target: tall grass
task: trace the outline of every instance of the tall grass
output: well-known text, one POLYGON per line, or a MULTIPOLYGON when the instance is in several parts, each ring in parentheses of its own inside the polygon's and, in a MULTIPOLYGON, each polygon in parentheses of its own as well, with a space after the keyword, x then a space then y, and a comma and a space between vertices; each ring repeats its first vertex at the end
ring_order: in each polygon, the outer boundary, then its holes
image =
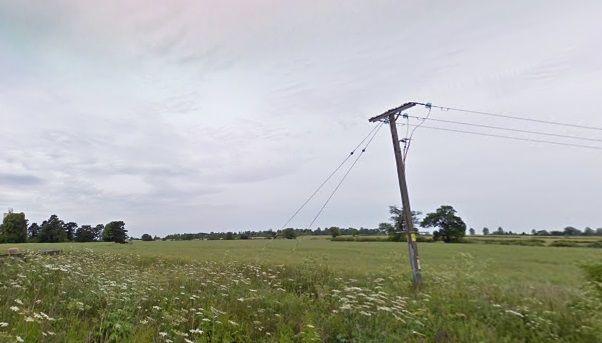
POLYGON ((376 342, 397 341, 550 341, 593 342, 602 340, 600 300, 591 296, 588 284, 570 291, 551 284, 535 288, 512 285, 489 271, 490 265, 470 254, 454 254, 448 267, 431 270, 425 274, 425 287, 416 293, 410 286, 408 275, 393 271, 392 267, 376 266, 369 272, 352 272, 321 265, 310 259, 298 264, 261 263, 232 259, 219 262, 147 256, 125 252, 78 249, 56 256, 28 255, 26 259, 3 259, 0 270, 0 340, 14 340, 59 342, 72 341, 107 342, 236 342, 281 341, 300 342, 323 341, 372 341, 376 342))

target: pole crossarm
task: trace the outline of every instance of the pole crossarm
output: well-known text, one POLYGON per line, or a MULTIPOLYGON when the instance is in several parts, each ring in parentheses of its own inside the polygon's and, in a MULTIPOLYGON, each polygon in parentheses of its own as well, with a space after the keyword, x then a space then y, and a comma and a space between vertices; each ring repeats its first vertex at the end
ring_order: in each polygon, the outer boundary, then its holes
POLYGON ((369 122, 384 121, 389 123, 395 158, 403 211, 403 217, 408 246, 410 264, 412 269, 413 283, 416 288, 420 287, 422 280, 420 262, 418 255, 418 248, 415 239, 415 234, 413 226, 413 219, 410 205, 410 201, 405 172, 405 165, 403 159, 397 130, 396 121, 399 114, 403 111, 416 105, 418 103, 408 102, 396 108, 391 109, 378 116, 371 118, 369 122))
POLYGON ((369 119, 369 122, 375 122, 377 121, 388 120, 390 115, 393 114, 397 114, 404 110, 408 109, 417 105, 417 103, 413 102, 408 102, 398 107, 388 110, 382 114, 376 116, 369 119))

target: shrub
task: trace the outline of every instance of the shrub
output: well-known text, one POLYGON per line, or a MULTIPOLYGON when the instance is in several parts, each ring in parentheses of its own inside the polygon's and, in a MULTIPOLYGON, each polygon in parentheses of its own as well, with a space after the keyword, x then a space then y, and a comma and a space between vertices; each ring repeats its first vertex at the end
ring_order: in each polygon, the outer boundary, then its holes
POLYGON ((602 241, 594 241, 596 242, 591 243, 588 245, 586 246, 593 248, 602 248, 602 241))
POLYGON ((578 244, 575 242, 564 240, 557 240, 555 241, 551 242, 549 246, 556 247, 578 247, 578 244))

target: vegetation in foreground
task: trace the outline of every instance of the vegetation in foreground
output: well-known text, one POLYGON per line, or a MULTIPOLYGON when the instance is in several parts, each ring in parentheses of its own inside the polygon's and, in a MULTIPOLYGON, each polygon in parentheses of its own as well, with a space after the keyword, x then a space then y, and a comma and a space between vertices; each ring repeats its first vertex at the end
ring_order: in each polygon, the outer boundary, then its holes
MULTIPOLYGON (((212 248, 222 250, 240 247, 240 254, 231 249, 226 255, 203 260, 197 257, 189 259, 169 258, 171 249, 185 255, 188 245, 165 242, 138 243, 126 246, 97 243, 70 245, 60 256, 47 256, 30 253, 26 259, 2 259, 0 273, 0 340, 132 342, 279 341, 307 342, 312 341, 549 341, 593 342, 602 340, 602 299, 599 292, 600 268, 591 262, 586 274, 579 272, 577 264, 571 267, 581 275, 578 280, 563 279, 558 283, 535 282, 527 279, 516 281, 509 274, 500 272, 498 262, 473 254, 445 251, 451 245, 427 244, 425 263, 428 267, 425 277, 425 288, 415 293, 405 281, 409 276, 399 271, 398 258, 386 265, 372 264, 372 268, 338 268, 338 264, 308 259, 294 264, 282 259, 252 259, 246 256, 244 243, 256 250, 260 242, 196 242, 195 249, 212 248), (444 249, 441 266, 434 263, 433 249, 444 249)), ((304 240, 302 244, 308 249, 336 246, 334 252, 323 257, 335 256, 345 260, 352 243, 304 240)), ((497 246, 501 253, 522 252, 525 259, 543 258, 550 248, 497 246)), ((283 257, 294 245, 282 241, 271 247, 283 257)), ((398 243, 377 243, 387 249, 402 250, 398 243)), ((562 250, 581 255, 582 249, 562 250)), ((379 258, 388 251, 380 249, 379 258)))

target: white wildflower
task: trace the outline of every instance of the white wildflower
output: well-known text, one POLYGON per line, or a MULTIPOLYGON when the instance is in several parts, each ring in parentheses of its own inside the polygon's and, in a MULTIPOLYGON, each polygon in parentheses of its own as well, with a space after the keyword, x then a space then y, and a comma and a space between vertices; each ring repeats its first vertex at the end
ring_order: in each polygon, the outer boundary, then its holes
POLYGON ((524 315, 518 312, 511 310, 506 310, 505 312, 509 314, 511 314, 519 317, 522 318, 524 317, 524 315))

